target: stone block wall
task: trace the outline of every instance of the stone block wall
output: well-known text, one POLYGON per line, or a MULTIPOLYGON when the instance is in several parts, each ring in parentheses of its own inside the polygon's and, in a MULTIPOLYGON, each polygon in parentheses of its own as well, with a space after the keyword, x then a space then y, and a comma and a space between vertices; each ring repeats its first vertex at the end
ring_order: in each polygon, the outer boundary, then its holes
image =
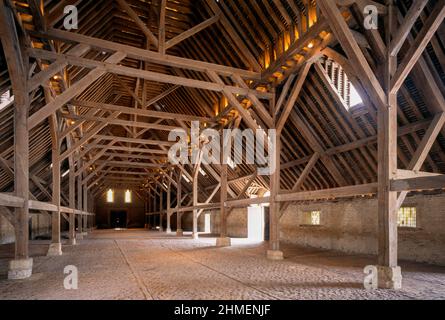
MULTIPOLYGON (((362 254, 377 255, 378 245, 378 222, 377 199, 359 199, 349 201, 325 202, 303 205, 290 205, 285 212, 280 222, 280 241, 311 247, 339 251, 354 254, 362 254), (308 215, 309 211, 321 211, 321 226, 308 225, 308 215)), ((399 228, 399 259, 404 260, 430 263, 440 265, 445 265, 445 195, 421 195, 407 198, 404 206, 417 208, 417 228, 399 228)), ((228 219, 228 233, 230 237, 246 238, 248 230, 247 208, 235 208, 228 219)), ((212 233, 219 234, 219 210, 212 210, 212 233)))
MULTIPOLYGON (((227 228, 228 236, 234 238, 248 238, 248 219, 247 208, 235 208, 232 212, 228 218, 227 223, 227 228)), ((211 220, 212 222, 212 234, 220 234, 220 217, 219 210, 211 210, 212 216, 211 220)))
MULTIPOLYGON (((38 236, 50 235, 51 231, 51 218, 49 215, 37 214, 30 214, 30 220, 31 240, 38 236)), ((15 242, 15 233, 13 227, 7 219, 0 215, 0 244, 7 244, 15 242)))
MULTIPOLYGON (((349 253, 369 254, 376 255, 378 250, 378 224, 377 199, 364 199, 344 202, 331 202, 306 205, 291 205, 285 212, 280 222, 280 237, 282 241, 313 247, 341 251, 349 253), (321 226, 307 226, 307 211, 321 211, 321 226)), ((435 196, 415 196, 407 199, 404 206, 417 208, 417 228, 399 228, 399 259, 445 265, 445 196, 440 194, 435 196)))

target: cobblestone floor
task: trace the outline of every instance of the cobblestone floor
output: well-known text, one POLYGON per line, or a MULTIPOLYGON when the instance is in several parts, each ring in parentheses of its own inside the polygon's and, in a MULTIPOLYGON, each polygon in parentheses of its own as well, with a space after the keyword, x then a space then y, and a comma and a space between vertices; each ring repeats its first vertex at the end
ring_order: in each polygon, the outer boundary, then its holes
POLYGON ((60 257, 45 257, 48 241, 31 242, 31 254, 34 259, 33 276, 27 280, 13 282, 6 280, 7 266, 14 246, 0 246, 0 299, 202 299, 353 299, 445 299, 445 268, 409 263, 401 263, 404 279, 404 289, 400 291, 380 290, 370 292, 363 289, 363 267, 374 262, 370 257, 345 255, 333 252, 302 248, 289 245, 282 245, 286 260, 277 262, 269 261, 265 258, 266 245, 262 243, 251 243, 244 239, 233 239, 233 246, 229 248, 214 248, 215 238, 206 237, 196 240, 142 230, 96 231, 76 246, 63 246, 64 255, 60 257), (79 290, 65 290, 63 286, 63 268, 68 265, 75 265, 79 271, 79 290))

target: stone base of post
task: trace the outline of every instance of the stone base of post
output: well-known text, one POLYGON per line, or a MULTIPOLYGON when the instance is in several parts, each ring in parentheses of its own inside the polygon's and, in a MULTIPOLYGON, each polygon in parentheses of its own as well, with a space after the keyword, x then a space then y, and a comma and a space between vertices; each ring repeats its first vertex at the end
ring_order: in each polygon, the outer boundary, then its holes
POLYGON ((77 241, 76 238, 72 238, 74 239, 69 239, 68 241, 68 245, 74 246, 72 245, 77 245, 77 241))
POLYGON ((219 247, 230 247, 231 245, 231 238, 227 237, 222 237, 224 238, 217 238, 216 242, 216 246, 219 247))
POLYGON ((48 256, 61 256, 62 254, 62 247, 61 243, 51 243, 47 255, 48 256))
POLYGON ((192 235, 192 238, 195 240, 199 239, 199 234, 194 232, 192 235))
POLYGON ((79 240, 83 240, 83 233, 77 233, 76 235, 76 239, 79 240))
POLYGON ((182 229, 178 229, 176 232, 176 234, 178 237, 182 237, 184 234, 183 230, 182 229))
POLYGON ((378 288, 383 289, 391 289, 398 290, 402 289, 402 277, 401 268, 399 267, 391 267, 379 266, 377 267, 378 271, 378 288))
POLYGON ((8 279, 11 280, 22 280, 31 277, 32 273, 33 263, 33 258, 28 258, 30 259, 13 260, 9 262, 8 279))
POLYGON ((171 228, 167 228, 166 231, 167 234, 171 234, 172 232, 171 228))
POLYGON ((267 253, 267 259, 276 261, 283 260, 284 258, 283 252, 278 250, 268 250, 267 253))

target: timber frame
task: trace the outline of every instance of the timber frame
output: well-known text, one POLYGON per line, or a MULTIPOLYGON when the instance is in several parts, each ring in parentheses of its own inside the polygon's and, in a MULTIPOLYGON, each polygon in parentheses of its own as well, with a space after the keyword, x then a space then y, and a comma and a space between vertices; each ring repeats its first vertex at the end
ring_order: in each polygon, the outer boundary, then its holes
POLYGON ((109 3, 81 1, 49 1, 29 0, 18 3, 0 0, 1 41, 5 60, 0 71, 0 93, 11 90, 16 100, 2 111, 1 120, 14 118, 14 127, 3 122, 10 141, 2 144, 0 153, 0 213, 14 225, 17 240, 16 260, 28 259, 27 223, 30 212, 52 215, 52 243, 48 254, 61 255, 61 216, 69 222, 70 243, 74 244, 94 225, 93 202, 110 188, 129 187, 147 203, 147 223, 162 226, 167 219, 167 232, 171 232, 171 219, 176 215, 178 236, 183 236, 181 217, 186 213, 193 214, 193 236, 198 237, 198 219, 205 210, 220 210, 220 245, 229 245, 227 223, 233 208, 270 203, 270 259, 281 259, 279 221, 291 204, 367 197, 378 198, 380 287, 399 288, 401 278, 397 258, 397 212, 410 192, 443 191, 445 187, 445 103, 444 0, 434 0, 395 1, 349 0, 273 0, 259 4, 252 0, 238 2, 205 0, 195 7, 188 1, 151 0, 147 7, 137 0, 116 0, 109 3), (202 127, 221 129, 275 129, 277 134, 276 152, 272 155, 278 168, 269 176, 258 176, 255 166, 241 165, 233 168, 227 165, 169 165, 167 155, 173 142, 167 140, 169 131, 179 128, 190 131, 192 121, 199 121, 202 127), (68 3, 79 6, 80 29, 68 31, 63 29, 63 9, 68 3), (376 5, 380 17, 378 30, 366 30, 364 7, 376 5), (339 79, 347 80, 358 92, 363 102, 350 108, 345 98, 346 89, 339 79), (63 173, 68 169, 68 198, 63 197, 63 173))

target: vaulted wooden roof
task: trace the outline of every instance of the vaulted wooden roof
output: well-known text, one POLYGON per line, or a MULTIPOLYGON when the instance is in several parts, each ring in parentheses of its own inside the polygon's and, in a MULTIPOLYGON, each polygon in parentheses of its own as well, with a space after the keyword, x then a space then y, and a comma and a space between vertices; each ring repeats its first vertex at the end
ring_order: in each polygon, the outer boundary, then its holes
MULTIPOLYGON (((34 5, 39 1, 14 2, 18 24, 35 49, 70 55, 77 51, 79 57, 100 63, 113 57, 113 52, 103 44, 88 40, 100 39, 120 45, 127 57, 118 60, 117 66, 142 71, 137 74, 121 70, 106 72, 57 112, 60 132, 65 139, 62 143, 62 155, 78 142, 82 142, 81 156, 91 169, 93 188, 97 193, 117 183, 114 178, 121 179, 120 185, 134 185, 134 190, 142 190, 155 179, 162 179, 162 172, 153 168, 131 168, 125 173, 119 174, 122 169, 116 162, 164 164, 165 146, 144 144, 136 139, 167 141, 168 130, 147 128, 143 123, 153 123, 157 118, 124 112, 109 120, 109 126, 100 121, 118 112, 105 107, 110 105, 177 114, 177 118, 159 119, 156 124, 166 128, 190 126, 189 121, 182 121, 181 114, 210 119, 227 128, 248 128, 250 124, 240 118, 240 111, 220 92, 176 84, 147 76, 146 72, 214 83, 214 78, 203 68, 180 68, 176 62, 170 63, 148 57, 137 58, 138 53, 123 50, 132 47, 154 52, 158 50, 157 39, 165 33, 167 56, 184 58, 247 71, 244 78, 237 78, 229 72, 220 75, 220 79, 225 86, 271 92, 278 98, 284 92, 284 101, 291 99, 289 89, 296 85, 307 61, 313 62, 283 130, 281 162, 281 187, 289 191, 307 191, 377 182, 377 108, 365 94, 364 86, 332 33, 329 25, 319 11, 315 0, 233 0, 165 1, 165 29, 160 28, 163 0, 43 1, 44 7, 40 10, 34 5), (69 3, 78 7, 79 29, 71 31, 71 39, 60 40, 67 35, 63 27, 63 9, 69 3), (339 88, 346 77, 362 96, 363 103, 349 108, 339 88), (114 150, 104 148, 111 142, 102 136, 123 138, 113 144, 114 150), (148 157, 144 149, 157 150, 160 154, 148 157), (86 140, 82 140, 88 133, 98 128, 97 134, 86 140), (190 29, 200 33, 184 39, 190 29), (96 108, 85 103, 97 103, 96 108)), ((398 93, 398 153, 399 167, 407 169, 431 123, 444 110, 445 78, 445 31, 443 23, 398 93)), ((48 188, 51 184, 51 129, 49 119, 35 124, 30 135, 30 169, 34 195, 40 201, 50 200, 48 188)), ((341 8, 371 68, 378 73, 386 53, 382 48, 383 32, 365 30, 358 22, 363 13, 360 3, 341 8)), ((0 191, 7 192, 13 189, 12 163, 13 159, 13 104, 0 110, 0 191)), ((49 89, 56 97, 82 81, 94 67, 85 60, 75 60, 70 56, 69 63, 51 78, 49 89)), ((269 176, 250 177, 256 168, 250 165, 240 165, 229 171, 229 194, 234 198, 248 196, 239 194, 249 182, 252 193, 261 193, 268 189, 269 176)), ((445 174, 445 129, 442 130, 425 162, 423 171, 445 174)), ((264 96, 255 101, 250 97, 236 98, 258 124, 267 129, 270 115, 264 116, 264 111, 275 101, 264 96)), ((399 54, 401 61, 441 0, 429 1, 399 54)), ((218 183, 219 166, 206 166, 200 180, 202 200, 206 200, 218 183)), ((41 82, 32 91, 31 117, 49 103, 41 82)), ((0 95, 11 89, 6 63, 2 52, 0 58, 0 95)), ((35 66, 33 76, 60 57, 36 59, 37 55, 31 51, 31 63, 35 66)), ((412 0, 396 1, 400 20, 408 13, 412 0)), ((63 164, 65 171, 70 167, 67 158, 63 164)), ((183 181, 185 190, 191 191, 191 186, 183 181)), ((374 1, 383 14, 385 7, 374 1)))

